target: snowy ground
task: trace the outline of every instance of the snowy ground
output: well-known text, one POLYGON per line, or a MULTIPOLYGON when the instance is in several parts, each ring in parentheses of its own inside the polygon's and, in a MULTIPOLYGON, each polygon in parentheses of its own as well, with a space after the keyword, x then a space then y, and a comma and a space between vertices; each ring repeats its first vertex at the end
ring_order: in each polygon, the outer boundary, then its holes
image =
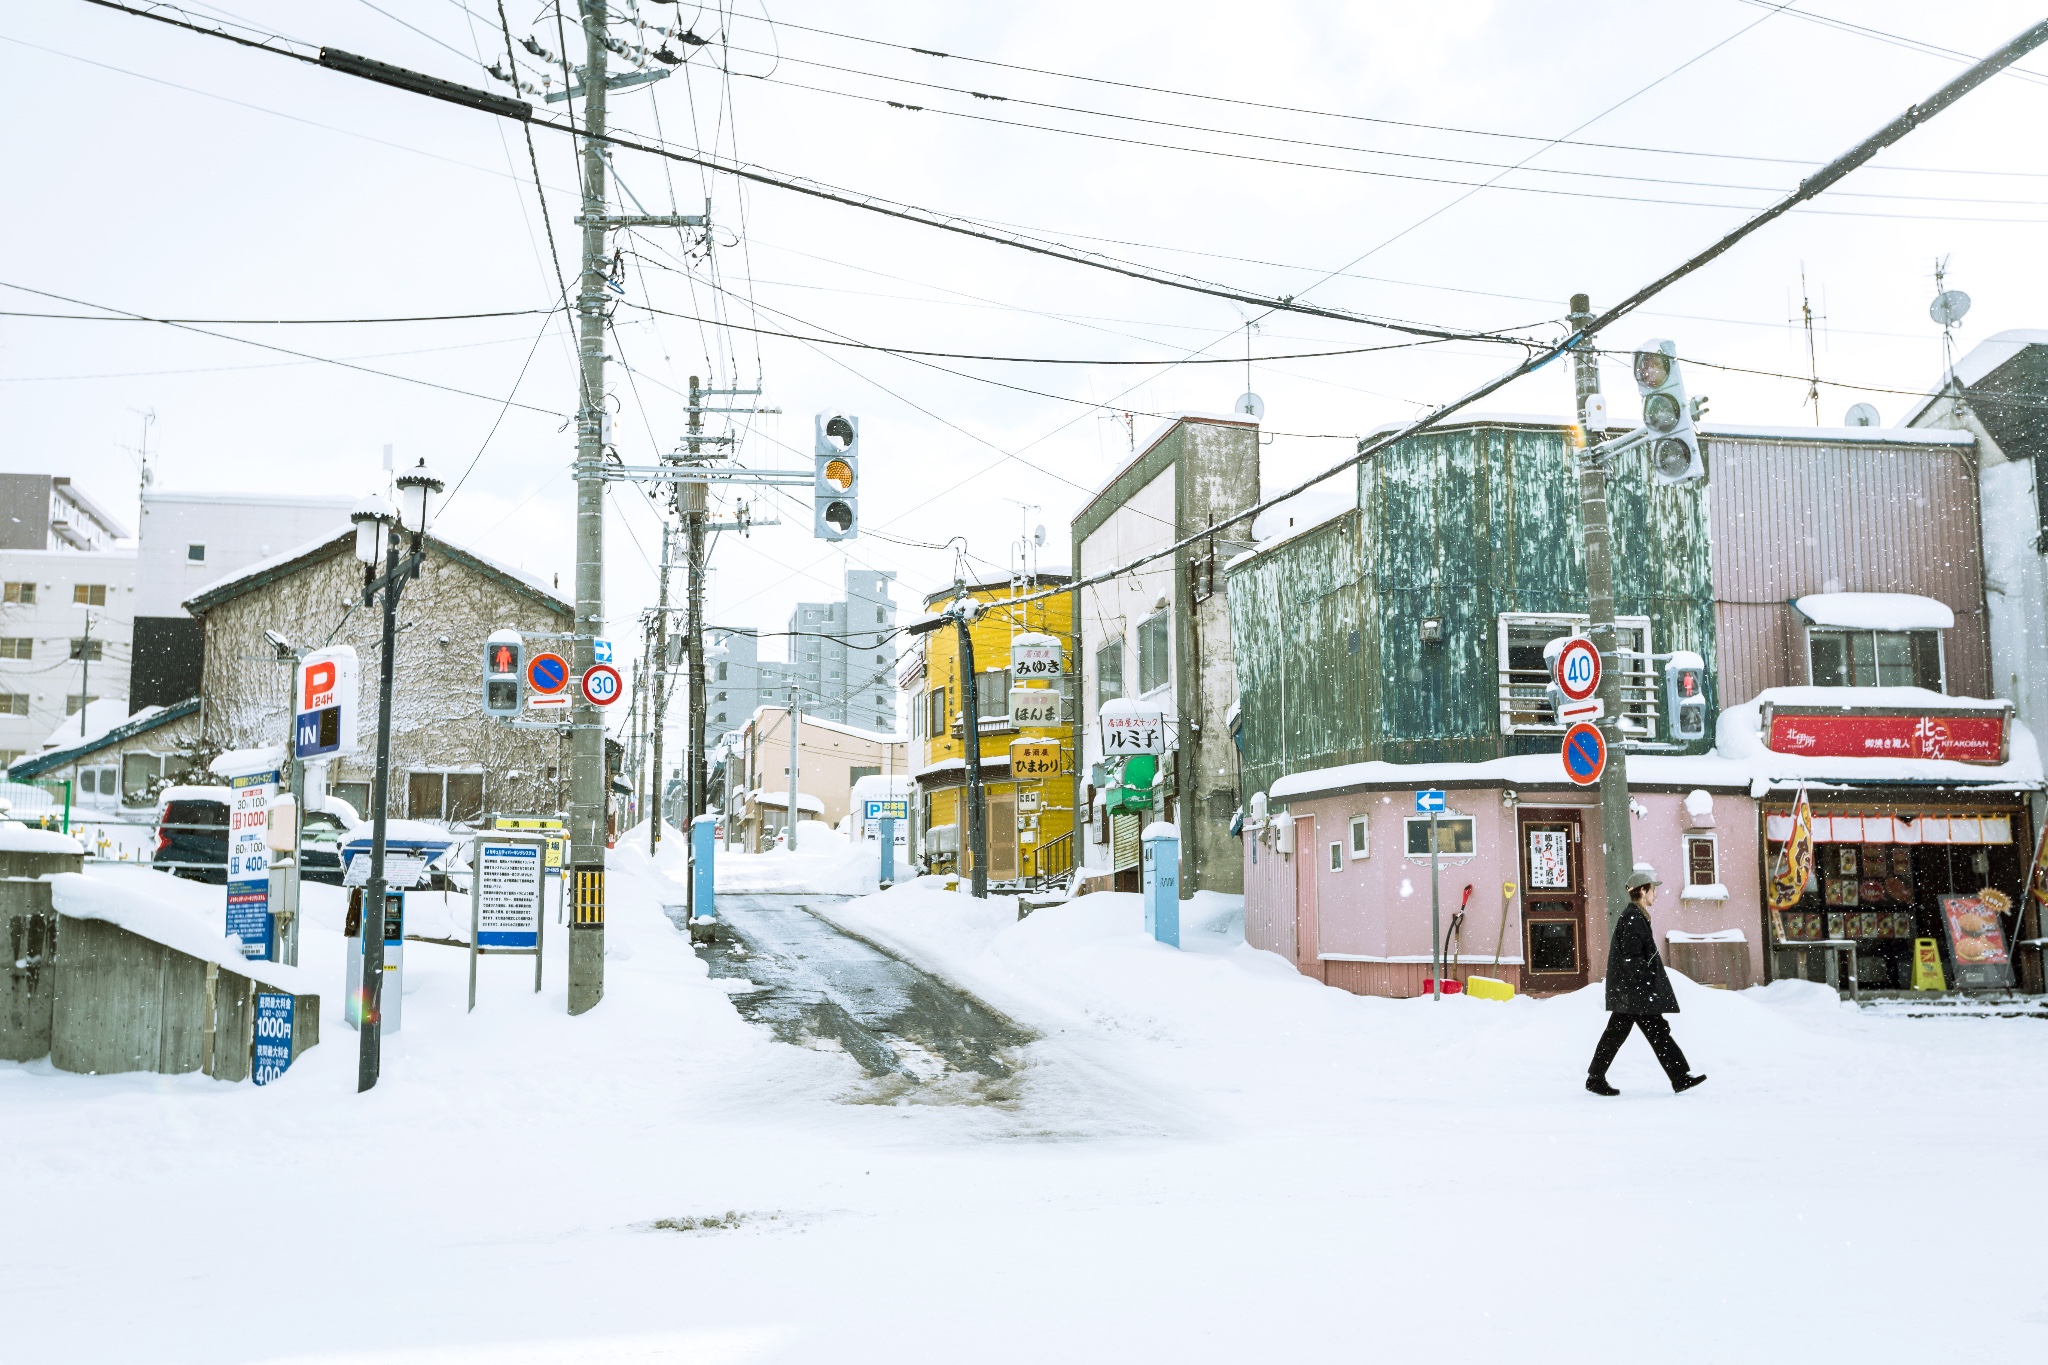
MULTIPOLYGON (((69 1077, 39 1064, 0 1064, 0 1147, 9 1181, 0 1309, 7 1360, 319 1362, 1287 1360, 1465 1356, 1543 1361, 2022 1360, 2048 1350, 2048 1253, 2042 1250, 2048 1028, 2032 1019, 1901 1019, 1841 1007, 1820 988, 1790 984, 1735 996, 1681 985, 1676 1032, 1709 1085, 1674 1099, 1637 1039, 1613 1072, 1625 1095, 1602 1102, 1578 1088, 1601 1017, 1597 990, 1548 1002, 1368 1001, 1318 987, 1224 932, 1195 932, 1181 954, 1142 939, 1135 896, 1092 896, 1015 920, 1011 902, 980 905, 921 882, 831 908, 834 919, 953 978, 1037 1033, 1013 1100, 979 1105, 893 1099, 839 1053, 784 1045, 742 1020, 657 907, 680 899, 676 839, 653 868, 630 839, 613 856, 606 1002, 578 1020, 565 1017, 559 932, 538 997, 524 959, 487 960, 476 1014, 464 1016, 464 952, 412 943, 403 1032, 387 1040, 383 1084, 355 1095, 353 1036, 330 1003, 323 1044, 267 1089, 187 1077, 69 1077)), ((339 898, 311 889, 302 964, 340 985, 339 898)), ((169 883, 196 914, 217 915, 220 889, 169 883)), ((766 858, 727 861, 734 884, 782 875, 766 858)))

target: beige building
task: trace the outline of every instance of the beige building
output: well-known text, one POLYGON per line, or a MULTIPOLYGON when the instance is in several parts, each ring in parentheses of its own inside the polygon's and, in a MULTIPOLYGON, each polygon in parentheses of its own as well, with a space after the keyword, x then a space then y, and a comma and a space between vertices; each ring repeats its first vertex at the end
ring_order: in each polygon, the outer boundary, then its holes
MULTIPOLYGON (((483 646, 491 632, 508 627, 532 633, 567 632, 574 613, 570 604, 525 575, 429 534, 421 575, 403 588, 398 615, 393 716, 391 816, 467 824, 487 814, 555 816, 567 806, 567 734, 517 728, 481 713, 483 646)), ((364 567, 353 555, 352 529, 263 561, 202 590, 184 604, 205 626, 199 755, 286 742, 294 661, 266 635, 271 631, 300 647, 352 645, 359 656, 359 750, 331 766, 327 788, 368 817, 378 709, 382 608, 361 606, 364 567)))
MULTIPOLYGON (((835 826, 852 810, 852 785, 865 776, 902 776, 906 771, 906 746, 902 739, 800 713, 798 732, 799 819, 835 826)), ((789 713, 786 707, 761 706, 741 729, 728 769, 738 768, 741 780, 731 784, 727 801, 727 837, 751 853, 773 847, 777 834, 787 826, 789 798, 789 713)))

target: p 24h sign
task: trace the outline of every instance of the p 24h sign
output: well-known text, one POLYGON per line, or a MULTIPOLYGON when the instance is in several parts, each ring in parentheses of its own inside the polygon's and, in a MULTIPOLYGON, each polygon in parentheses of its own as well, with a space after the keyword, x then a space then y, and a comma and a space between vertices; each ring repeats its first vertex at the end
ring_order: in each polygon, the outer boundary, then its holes
POLYGON ((300 661, 295 676, 295 705, 294 750, 297 758, 352 754, 357 746, 358 660, 353 646, 338 646, 311 652, 300 661))

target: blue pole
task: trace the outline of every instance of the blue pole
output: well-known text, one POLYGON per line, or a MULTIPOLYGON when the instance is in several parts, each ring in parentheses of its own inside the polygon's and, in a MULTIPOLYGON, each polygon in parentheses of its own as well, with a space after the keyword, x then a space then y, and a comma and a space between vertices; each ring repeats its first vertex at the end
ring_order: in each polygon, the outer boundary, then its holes
POLYGON ((893 860, 894 834, 895 818, 886 814, 879 818, 880 845, 878 885, 885 888, 891 885, 894 879, 893 860))
POLYGON ((712 814, 701 814, 693 818, 690 831, 693 859, 693 900, 692 919, 709 919, 715 917, 715 830, 718 817, 712 814))

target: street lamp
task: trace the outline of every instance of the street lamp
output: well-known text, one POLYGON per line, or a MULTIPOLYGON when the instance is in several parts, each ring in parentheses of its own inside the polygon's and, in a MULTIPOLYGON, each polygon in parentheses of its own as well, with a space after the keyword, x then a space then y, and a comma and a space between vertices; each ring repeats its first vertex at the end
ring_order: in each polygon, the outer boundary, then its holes
POLYGON ((384 605, 380 662, 378 737, 373 782, 371 863, 363 894, 363 962, 358 1089, 365 1092, 377 1083, 381 1064, 381 995, 384 973, 386 839, 389 810, 391 719, 394 683, 397 604, 405 582, 419 574, 432 495, 445 486, 422 461, 396 479, 400 503, 398 516, 385 499, 373 495, 358 503, 351 516, 356 529, 356 555, 364 564, 363 605, 370 605, 381 589, 384 605), (401 526, 412 533, 408 555, 400 561, 398 532, 401 526), (385 568, 381 577, 376 574, 380 560, 385 568))

